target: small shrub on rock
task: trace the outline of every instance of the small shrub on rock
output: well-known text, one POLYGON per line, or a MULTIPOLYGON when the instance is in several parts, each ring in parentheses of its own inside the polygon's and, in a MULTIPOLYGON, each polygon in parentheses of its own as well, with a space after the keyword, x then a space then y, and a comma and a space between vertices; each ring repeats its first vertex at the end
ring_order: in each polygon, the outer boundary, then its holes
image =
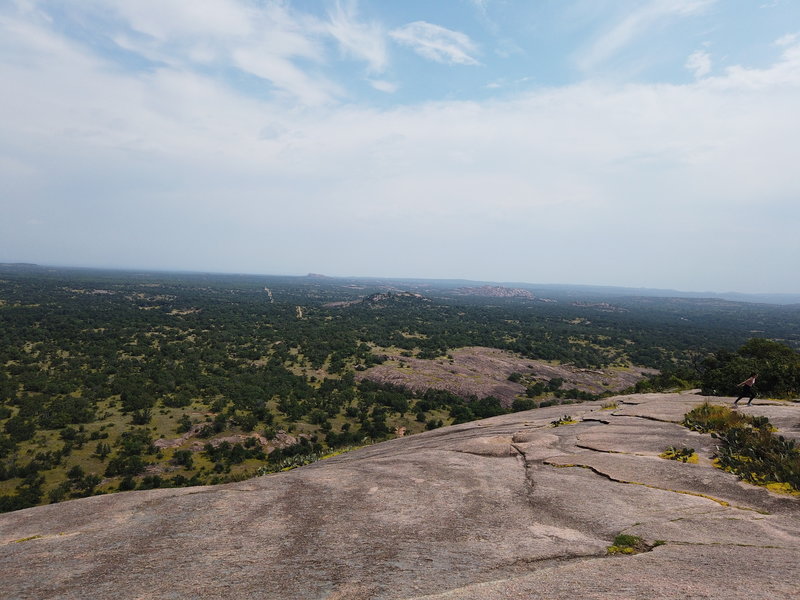
POLYGON ((716 457, 718 466, 727 471, 733 473, 746 482, 766 486, 775 491, 782 491, 795 494, 800 493, 800 450, 794 441, 773 434, 774 428, 766 417, 753 417, 736 412, 724 406, 710 405, 706 403, 688 412, 684 419, 684 425, 697 431, 710 434, 721 443, 717 447, 716 457))
POLYGON ((686 448, 688 447, 678 448, 670 445, 665 451, 660 454, 660 457, 665 459, 674 460, 685 463, 697 463, 699 459, 693 448, 686 448))
POLYGON ((613 544, 607 548, 607 552, 612 555, 617 554, 636 554, 650 551, 655 547, 663 544, 665 542, 658 541, 653 544, 649 544, 637 536, 625 534, 620 534, 615 537, 613 544))
POLYGON ((719 432, 724 431, 732 427, 742 426, 751 422, 751 417, 732 410, 725 406, 710 404, 707 402, 695 408, 684 416, 683 425, 692 430, 702 433, 719 432))

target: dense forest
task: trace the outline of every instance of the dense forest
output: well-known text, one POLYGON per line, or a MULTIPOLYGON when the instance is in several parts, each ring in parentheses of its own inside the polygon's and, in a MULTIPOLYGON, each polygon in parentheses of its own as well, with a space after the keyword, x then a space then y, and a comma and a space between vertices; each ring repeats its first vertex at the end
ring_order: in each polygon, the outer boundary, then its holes
MULTIPOLYGON (((356 377, 396 352, 425 360, 443 356, 456 347, 481 346, 506 350, 527 358, 591 368, 637 365, 661 370, 661 374, 637 385, 637 391, 700 383, 708 393, 730 393, 729 384, 768 353, 771 361, 757 366, 772 371, 776 393, 787 397, 797 393, 790 366, 778 383, 773 364, 794 360, 800 347, 800 306, 753 304, 712 299, 586 296, 533 289, 529 297, 489 297, 465 295, 457 283, 334 279, 319 276, 293 277, 120 272, 4 266, 0 268, 0 510, 13 510, 41 503, 113 491, 224 482, 302 464, 327 452, 384 439, 401 430, 410 433, 507 411, 495 398, 463 398, 437 389, 418 393, 356 377), (765 349, 751 338, 775 344, 765 349)), ((541 381, 514 405, 518 408, 578 400, 541 381)))

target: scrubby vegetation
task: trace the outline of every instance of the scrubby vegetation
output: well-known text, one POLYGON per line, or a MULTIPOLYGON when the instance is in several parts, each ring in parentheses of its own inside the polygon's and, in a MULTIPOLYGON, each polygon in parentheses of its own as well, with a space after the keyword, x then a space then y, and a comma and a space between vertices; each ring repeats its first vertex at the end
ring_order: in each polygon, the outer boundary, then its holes
POLYGON ((748 416, 724 407, 706 403, 692 410, 685 416, 684 425, 697 431, 708 432, 719 441, 716 453, 717 465, 750 483, 768 486, 778 490, 794 493, 800 492, 800 451, 795 442, 773 433, 774 429, 767 418, 748 416))
MULTIPOLYGON (((683 382, 700 376, 698 356, 745 343, 755 323, 766 335, 798 343, 800 331, 797 309, 705 301, 616 298, 613 303, 576 301, 573 294, 547 290, 548 302, 519 298, 474 298, 455 295, 453 283, 402 282, 413 294, 386 292, 400 284, 313 278, 157 274, 0 267, 0 511, 120 490, 219 483, 306 462, 335 450, 385 439, 402 430, 408 434, 507 412, 494 396, 464 398, 436 388, 421 392, 359 380, 356 375, 394 356, 442 357, 455 347, 476 346, 504 349, 530 359, 545 360, 589 370, 642 365, 672 373, 683 382)), ((557 380, 527 382, 515 375, 528 389, 510 407, 519 410, 601 397, 567 387, 557 380)))
POLYGON ((637 536, 626 534, 620 534, 615 537, 613 544, 607 548, 607 552, 612 555, 617 554, 636 554, 649 551, 656 547, 665 544, 660 540, 650 545, 641 538, 637 536))
POLYGON ((665 451, 660 454, 660 457, 666 459, 686 463, 698 463, 699 458, 694 449, 685 447, 679 448, 670 445, 665 451))
POLYGON ((752 417, 723 406, 706 402, 692 410, 684 416, 683 425, 688 428, 701 433, 721 432, 732 428, 749 426, 755 421, 763 423, 764 417, 752 417))

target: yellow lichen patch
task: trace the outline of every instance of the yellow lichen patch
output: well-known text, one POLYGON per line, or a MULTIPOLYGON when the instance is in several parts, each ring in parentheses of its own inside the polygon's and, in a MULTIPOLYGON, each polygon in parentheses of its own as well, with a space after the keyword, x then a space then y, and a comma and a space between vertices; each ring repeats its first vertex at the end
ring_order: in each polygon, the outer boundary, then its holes
POLYGON ((12 541, 12 543, 20 543, 33 540, 42 538, 44 536, 40 535, 33 535, 35 536, 31 536, 12 541))
POLYGON ((558 427, 564 425, 569 425, 578 423, 578 421, 569 415, 565 415, 560 418, 553 421, 549 424, 553 427, 558 427))
POLYGON ((693 448, 679 448, 671 446, 659 455, 660 458, 682 462, 695 464, 699 462, 699 457, 693 448))
POLYGON ((787 483, 780 483, 772 482, 764 485, 767 489, 771 491, 776 493, 783 494, 800 497, 800 491, 796 490, 791 484, 787 483))

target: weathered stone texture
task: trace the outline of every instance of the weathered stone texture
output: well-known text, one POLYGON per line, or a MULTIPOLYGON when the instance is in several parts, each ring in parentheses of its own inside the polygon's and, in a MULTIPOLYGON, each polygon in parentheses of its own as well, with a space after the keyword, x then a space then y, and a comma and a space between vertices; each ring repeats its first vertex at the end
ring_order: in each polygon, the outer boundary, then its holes
MULTIPOLYGON (((143 491, 95 497, 0 515, 0 567, 3 599, 303 599, 350 600, 391 599, 680 598, 747 599, 796 597, 800 571, 800 500, 745 484, 711 466, 712 437, 691 433, 677 424, 685 412, 706 399, 686 394, 649 394, 618 398, 619 408, 609 411, 596 402, 527 411, 400 438, 291 471, 224 486, 143 491), (632 556, 606 556, 615 535, 623 532, 666 543, 649 552, 632 556), (694 447, 702 457, 697 465, 667 461, 656 456, 668 445, 694 447), (578 423, 552 427, 549 422, 567 413, 578 423)), ((761 401, 747 411, 767 414, 785 427, 800 422, 798 406, 761 401)))

